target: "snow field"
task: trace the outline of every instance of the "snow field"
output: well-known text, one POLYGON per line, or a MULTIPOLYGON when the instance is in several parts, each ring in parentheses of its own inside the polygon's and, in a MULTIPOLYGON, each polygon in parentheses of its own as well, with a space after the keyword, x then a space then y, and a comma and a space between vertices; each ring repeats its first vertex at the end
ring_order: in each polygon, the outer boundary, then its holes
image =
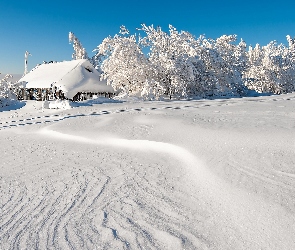
POLYGON ((277 97, 264 97, 249 99, 214 100, 196 101, 129 103, 106 104, 80 107, 69 110, 51 110, 31 109, 29 104, 22 109, 1 113, 1 150, 2 154, 0 182, 0 249, 29 249, 137 249, 142 248, 155 249, 291 249, 295 247, 294 184, 294 134, 294 98, 291 94, 277 97), (20 126, 9 126, 13 124, 25 124, 20 126))

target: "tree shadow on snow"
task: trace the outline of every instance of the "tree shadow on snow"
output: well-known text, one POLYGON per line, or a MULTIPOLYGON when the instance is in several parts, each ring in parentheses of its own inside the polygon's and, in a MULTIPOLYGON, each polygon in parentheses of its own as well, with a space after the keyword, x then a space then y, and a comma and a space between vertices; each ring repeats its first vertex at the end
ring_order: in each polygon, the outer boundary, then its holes
POLYGON ((195 96, 190 97, 186 100, 214 100, 227 99, 225 100, 232 99, 241 98, 258 97, 272 96, 276 96, 279 94, 269 93, 260 93, 253 90, 248 90, 246 94, 242 95, 219 95, 203 97, 195 96))

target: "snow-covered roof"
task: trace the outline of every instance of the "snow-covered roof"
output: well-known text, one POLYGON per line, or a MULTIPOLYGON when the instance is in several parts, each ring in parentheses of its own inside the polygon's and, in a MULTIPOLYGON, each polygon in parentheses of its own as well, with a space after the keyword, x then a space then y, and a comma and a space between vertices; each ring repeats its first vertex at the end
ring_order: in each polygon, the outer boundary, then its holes
POLYGON ((27 74, 20 79, 19 82, 26 82, 26 88, 49 88, 55 85, 58 89, 62 90, 66 97, 70 99, 74 97, 77 92, 114 92, 113 88, 109 85, 104 80, 100 81, 100 74, 92 65, 87 59, 80 59, 76 60, 60 62, 44 64, 38 66, 32 70, 27 74))

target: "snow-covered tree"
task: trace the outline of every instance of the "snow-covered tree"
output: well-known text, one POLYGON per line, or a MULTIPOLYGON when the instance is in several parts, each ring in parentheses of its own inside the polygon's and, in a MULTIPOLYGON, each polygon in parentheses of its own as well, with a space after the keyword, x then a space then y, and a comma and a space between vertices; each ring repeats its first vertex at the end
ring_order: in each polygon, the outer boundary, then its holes
POLYGON ((181 97, 186 97, 194 92, 194 86, 198 69, 199 60, 197 56, 195 45, 196 45, 194 37, 189 33, 183 31, 179 32, 171 25, 169 25, 169 33, 164 32, 160 27, 154 28, 153 25, 149 26, 142 24, 141 31, 144 31, 146 36, 141 39, 140 42, 143 46, 149 47, 150 51, 148 59, 152 65, 153 71, 153 77, 156 82, 160 82, 162 85, 165 93, 170 96, 181 97))
POLYGON ((9 106, 13 100, 16 100, 17 98, 12 89, 13 87, 13 85, 11 81, 8 80, 13 77, 12 75, 8 74, 4 76, 4 78, 0 80, 0 107, 7 106, 9 106))
POLYGON ((73 44, 74 54, 73 52, 72 57, 74 60, 79 59, 88 59, 88 55, 85 48, 83 46, 79 40, 74 34, 75 33, 69 32, 69 43, 71 43, 73 44))
POLYGON ((265 92, 278 94, 283 93, 291 92, 295 90, 295 66, 294 61, 295 57, 293 40, 289 37, 287 37, 289 44, 289 48, 282 44, 278 44, 274 41, 270 42, 268 45, 261 47, 257 44, 254 49, 250 47, 248 54, 249 58, 249 69, 245 73, 245 83, 247 87, 261 93, 265 92))
POLYGON ((124 92, 129 95, 139 95, 146 86, 147 82, 149 82, 151 77, 152 73, 149 62, 146 57, 143 53, 138 43, 135 35, 129 35, 127 29, 123 26, 121 26, 120 35, 116 35, 112 37, 105 38, 102 43, 98 46, 97 53, 99 55, 103 55, 105 59, 102 64, 103 78, 105 78, 109 84, 113 86, 115 90, 119 90, 124 92))
POLYGON ((205 65, 208 72, 209 79, 204 80, 212 83, 206 86, 211 88, 211 90, 208 89, 209 93, 212 91, 212 95, 233 95, 235 96, 244 94, 245 88, 242 79, 242 73, 246 66, 246 45, 244 41, 242 41, 238 44, 234 44, 236 41, 236 35, 224 35, 219 38, 215 40, 202 38, 201 41, 201 46, 202 48, 200 56, 205 65))

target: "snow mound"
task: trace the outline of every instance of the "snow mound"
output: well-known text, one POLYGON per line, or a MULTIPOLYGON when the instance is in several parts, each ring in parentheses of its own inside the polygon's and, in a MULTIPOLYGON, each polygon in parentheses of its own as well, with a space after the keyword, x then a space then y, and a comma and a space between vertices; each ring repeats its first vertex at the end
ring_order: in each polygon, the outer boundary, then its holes
POLYGON ((43 108, 48 109, 70 109, 72 108, 71 103, 67 100, 56 100, 54 101, 44 101, 43 106, 43 108))

